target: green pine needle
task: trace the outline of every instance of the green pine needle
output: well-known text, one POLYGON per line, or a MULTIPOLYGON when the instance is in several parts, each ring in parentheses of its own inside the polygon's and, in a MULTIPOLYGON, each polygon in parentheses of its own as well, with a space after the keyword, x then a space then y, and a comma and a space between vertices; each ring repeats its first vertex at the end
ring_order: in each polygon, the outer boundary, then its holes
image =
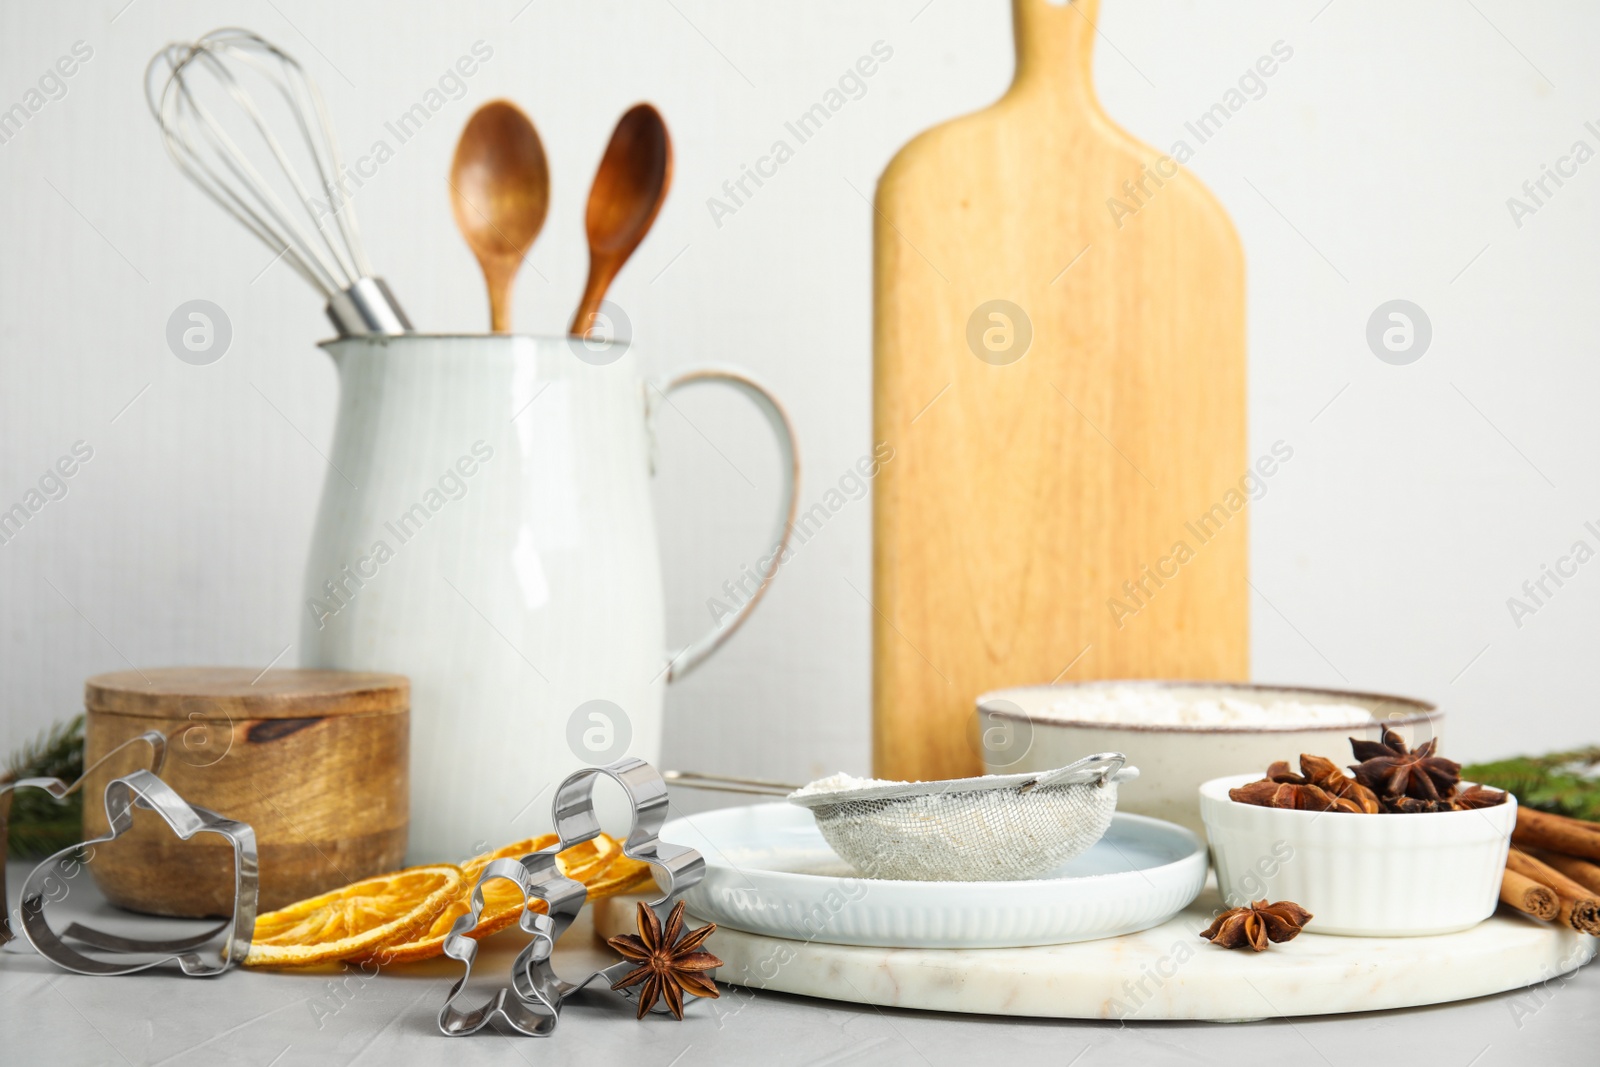
MULTIPOLYGON (((75 793, 64 801, 57 801, 41 790, 25 789, 11 793, 8 852, 11 858, 36 858, 54 853, 82 839, 82 793, 75 793)), ((34 777, 53 777, 70 784, 82 776, 84 765, 83 716, 79 715, 68 722, 57 724, 46 731, 34 742, 25 745, 9 758, 3 781, 34 777)))
POLYGON ((1525 756, 1466 766, 1462 770, 1462 778, 1513 792, 1520 804, 1535 809, 1592 821, 1600 821, 1600 745, 1539 756, 1525 756))

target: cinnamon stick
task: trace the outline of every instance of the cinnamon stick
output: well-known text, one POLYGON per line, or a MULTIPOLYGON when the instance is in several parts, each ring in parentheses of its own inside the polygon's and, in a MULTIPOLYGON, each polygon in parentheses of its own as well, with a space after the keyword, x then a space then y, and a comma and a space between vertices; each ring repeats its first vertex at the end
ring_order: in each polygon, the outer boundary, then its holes
POLYGON ((1552 889, 1559 899, 1558 916, 1564 923, 1583 933, 1600 936, 1600 902, 1595 893, 1566 875, 1514 846, 1508 855, 1507 869, 1552 889))
POLYGON ((1600 824, 1519 806, 1512 841, 1518 845, 1537 848, 1600 862, 1600 824))
POLYGON ((1556 918, 1559 910, 1559 901, 1556 893, 1546 886, 1509 868, 1504 871, 1500 895, 1503 902, 1535 919, 1546 921, 1556 918))
POLYGON ((1586 888, 1596 895, 1600 895, 1600 866, 1574 857, 1545 851, 1537 853, 1537 858, 1586 888))

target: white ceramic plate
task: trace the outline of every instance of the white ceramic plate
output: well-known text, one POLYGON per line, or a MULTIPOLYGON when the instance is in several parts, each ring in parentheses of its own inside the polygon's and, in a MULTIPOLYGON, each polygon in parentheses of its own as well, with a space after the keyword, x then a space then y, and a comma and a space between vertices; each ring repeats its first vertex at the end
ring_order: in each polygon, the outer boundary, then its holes
POLYGON ((1123 935, 1164 923, 1199 894, 1208 873, 1205 847, 1191 831, 1153 818, 1117 813, 1102 840, 1045 879, 1009 882, 917 882, 862 879, 829 848, 808 812, 785 802, 723 809, 672 821, 662 831, 662 840, 699 849, 707 860, 706 877, 683 898, 694 915, 746 932, 803 941, 899 948, 992 948, 1058 944, 1123 935))

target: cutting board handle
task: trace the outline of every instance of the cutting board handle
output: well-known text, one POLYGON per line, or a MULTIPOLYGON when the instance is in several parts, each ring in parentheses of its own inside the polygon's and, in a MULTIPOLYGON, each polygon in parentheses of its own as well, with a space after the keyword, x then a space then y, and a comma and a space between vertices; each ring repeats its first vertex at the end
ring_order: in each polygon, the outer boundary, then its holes
POLYGON ((1066 103, 1093 99, 1091 64, 1096 22, 1099 16, 1100 0, 1012 0, 1016 63, 1016 72, 1011 91, 1013 95, 1038 94, 1066 103))

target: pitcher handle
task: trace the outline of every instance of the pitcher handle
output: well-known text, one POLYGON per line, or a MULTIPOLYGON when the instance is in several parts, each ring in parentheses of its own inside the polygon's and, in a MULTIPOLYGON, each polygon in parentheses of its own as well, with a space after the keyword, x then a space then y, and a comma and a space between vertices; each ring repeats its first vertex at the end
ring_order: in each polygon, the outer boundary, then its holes
POLYGON ((772 578, 788 553, 797 506, 800 468, 791 422, 780 402, 764 387, 739 370, 721 366, 704 366, 684 370, 661 384, 651 383, 647 411, 652 429, 658 406, 677 390, 703 384, 718 384, 734 389, 750 400, 766 419, 778 446, 782 468, 783 485, 776 529, 773 534, 774 548, 758 575, 760 584, 754 594, 729 615, 718 622, 705 634, 670 656, 667 677, 668 684, 685 677, 702 663, 737 631, 763 596, 772 578))

